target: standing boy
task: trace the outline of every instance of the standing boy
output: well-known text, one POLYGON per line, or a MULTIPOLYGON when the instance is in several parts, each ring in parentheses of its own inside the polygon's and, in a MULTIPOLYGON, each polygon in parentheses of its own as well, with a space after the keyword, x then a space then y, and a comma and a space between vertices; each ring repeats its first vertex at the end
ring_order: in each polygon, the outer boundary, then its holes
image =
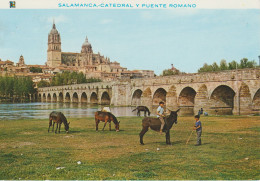
POLYGON ((160 101, 159 106, 157 109, 157 117, 160 119, 161 123, 160 134, 162 134, 162 131, 165 124, 164 117, 164 111, 163 106, 164 108, 164 102, 161 102, 160 101))
POLYGON ((201 116, 197 115, 195 117, 196 122, 194 128, 192 129, 196 130, 197 134, 197 144, 194 146, 198 146, 201 145, 201 141, 202 127, 200 119, 199 121, 200 117, 201 116))

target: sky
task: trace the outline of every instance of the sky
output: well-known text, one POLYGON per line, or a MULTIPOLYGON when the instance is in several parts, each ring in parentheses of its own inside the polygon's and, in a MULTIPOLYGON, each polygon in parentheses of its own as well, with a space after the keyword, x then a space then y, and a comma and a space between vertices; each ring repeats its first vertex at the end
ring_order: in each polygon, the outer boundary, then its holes
POLYGON ((229 62, 233 60, 239 61, 244 57, 257 62, 260 54, 260 9, 250 10, 215 10, 211 9, 175 10, 121 10, 117 9, 103 10, 21 10, 7 9, 5 10, 0 10, 0 59, 18 62, 20 55, 23 55, 26 64, 34 64, 43 65, 47 59, 47 38, 52 26, 53 18, 55 21, 56 27, 61 36, 62 48, 62 52, 80 52, 81 48, 86 36, 91 44, 94 52, 109 57, 111 61, 116 61, 130 70, 140 69, 149 70, 154 70, 157 75, 161 74, 164 69, 170 68, 172 64, 181 71, 189 73, 194 73, 206 63, 220 62, 221 59, 225 59, 229 62))

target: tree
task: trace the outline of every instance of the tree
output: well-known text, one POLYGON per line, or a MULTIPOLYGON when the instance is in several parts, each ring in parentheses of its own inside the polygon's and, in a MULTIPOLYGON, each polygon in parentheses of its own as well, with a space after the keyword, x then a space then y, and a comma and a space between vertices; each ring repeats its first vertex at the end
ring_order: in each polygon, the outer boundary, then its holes
POLYGON ((227 63, 225 59, 223 59, 220 61, 220 65, 218 66, 219 65, 215 62, 211 65, 209 65, 205 63, 202 67, 198 69, 198 72, 210 72, 214 71, 229 70, 238 69, 249 68, 253 68, 257 66, 257 64, 254 60, 250 61, 246 58, 244 58, 240 60, 240 63, 238 63, 234 60, 228 63, 227 63))
POLYGON ((228 64, 228 69, 231 70, 236 69, 238 67, 238 63, 234 60, 228 64))
POLYGON ((31 67, 29 68, 30 72, 35 73, 42 73, 42 69, 38 67, 31 67))
POLYGON ((50 85, 50 83, 46 81, 42 80, 36 85, 40 88, 43 87, 49 87, 50 85))
POLYGON ((220 67, 219 65, 220 70, 228 70, 228 66, 226 60, 224 59, 223 58, 220 62, 220 67))
POLYGON ((217 63, 215 61, 212 65, 212 71, 219 71, 220 69, 217 63))

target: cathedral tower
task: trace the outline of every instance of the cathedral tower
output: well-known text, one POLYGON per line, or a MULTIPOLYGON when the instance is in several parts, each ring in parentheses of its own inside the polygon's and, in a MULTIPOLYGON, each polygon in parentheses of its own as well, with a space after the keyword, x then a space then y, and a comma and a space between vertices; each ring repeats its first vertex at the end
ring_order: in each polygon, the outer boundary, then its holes
POLYGON ((93 65, 93 52, 91 44, 88 42, 88 38, 86 37, 85 41, 82 45, 82 49, 81 50, 83 65, 93 65))
POLYGON ((47 59, 47 66, 52 67, 56 67, 60 65, 61 65, 61 42, 60 35, 56 28, 55 23, 53 23, 53 27, 52 29, 48 35, 48 42, 47 59))

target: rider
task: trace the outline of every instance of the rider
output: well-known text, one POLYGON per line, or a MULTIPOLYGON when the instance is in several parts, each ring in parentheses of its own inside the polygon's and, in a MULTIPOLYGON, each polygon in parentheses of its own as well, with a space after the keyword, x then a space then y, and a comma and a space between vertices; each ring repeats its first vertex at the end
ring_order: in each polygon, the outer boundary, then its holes
POLYGON ((157 119, 158 117, 161 122, 160 134, 162 134, 162 131, 165 124, 164 117, 165 117, 164 112, 164 107, 163 109, 164 105, 164 102, 160 102, 159 105, 159 107, 157 109, 157 119))

